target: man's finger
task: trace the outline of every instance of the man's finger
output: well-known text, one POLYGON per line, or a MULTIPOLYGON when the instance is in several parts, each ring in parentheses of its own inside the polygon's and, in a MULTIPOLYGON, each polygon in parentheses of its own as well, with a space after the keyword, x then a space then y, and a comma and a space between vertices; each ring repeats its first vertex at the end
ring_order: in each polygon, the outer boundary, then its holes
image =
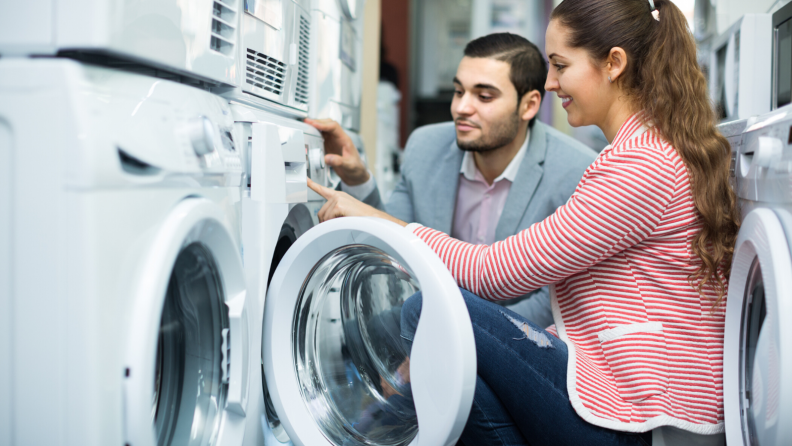
POLYGON ((307 180, 309 189, 310 188, 323 197, 328 200, 337 192, 334 190, 323 186, 316 183, 309 178, 307 180))
POLYGON ((326 154, 325 157, 325 164, 334 167, 340 166, 342 164, 342 160, 341 156, 336 155, 332 154, 326 154))
POLYGON ((330 119, 322 119, 318 120, 305 118, 304 122, 316 128, 322 132, 328 132, 333 130, 337 126, 336 122, 330 119))

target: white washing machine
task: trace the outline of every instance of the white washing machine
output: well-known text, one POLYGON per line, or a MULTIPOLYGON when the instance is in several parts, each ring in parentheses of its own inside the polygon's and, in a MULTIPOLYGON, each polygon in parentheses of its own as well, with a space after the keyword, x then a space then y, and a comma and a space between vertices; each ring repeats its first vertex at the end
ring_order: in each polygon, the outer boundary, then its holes
POLYGON ((313 118, 330 118, 340 123, 344 128, 354 131, 360 131, 360 106, 362 86, 362 48, 364 0, 313 0, 312 9, 312 20, 309 89, 309 115, 313 118))
POLYGON ((272 404, 266 414, 274 433, 265 444, 273 446, 290 441, 297 445, 454 445, 461 434, 471 408, 476 378, 475 346, 469 315, 455 282, 443 263, 420 239, 400 226, 376 218, 342 218, 318 225, 299 237, 279 263, 267 292, 262 333, 262 353, 267 390, 272 404), (401 310, 405 301, 419 289, 424 294, 418 328, 411 346, 400 336, 401 310))
POLYGON ((731 445, 758 445, 765 446, 788 445, 792 440, 792 388, 792 340, 792 193, 792 107, 786 107, 747 121, 739 146, 733 149, 735 153, 734 169, 736 189, 741 208, 742 222, 735 249, 726 308, 726 325, 724 343, 724 395, 727 443, 731 445))
POLYGON ((240 16, 237 56, 237 71, 240 77, 236 88, 220 88, 215 91, 234 101, 244 103, 282 115, 306 118, 309 104, 309 62, 311 26, 311 0, 248 0, 244 2, 244 12, 240 16))
POLYGON ((64 59, 6 59, 0 60, 0 184, 2 235, 2 284, 0 344, 4 359, 0 368, 0 442, 5 445, 145 446, 164 445, 241 446, 247 420, 250 383, 260 375, 259 354, 251 355, 250 347, 261 334, 250 330, 262 312, 257 300, 248 298, 241 254, 239 222, 243 168, 233 136, 233 120, 227 100, 185 85, 129 73, 83 65, 64 59))
POLYGON ((313 127, 240 104, 232 104, 238 141, 249 141, 242 153, 251 188, 243 196, 242 226, 245 270, 248 275, 249 296, 266 307, 261 326, 261 380, 251 380, 251 396, 248 414, 259 413, 261 426, 248 425, 244 444, 274 446, 290 443, 300 445, 453 445, 463 430, 472 403, 476 373, 474 340, 467 311, 454 280, 437 256, 416 237, 401 227, 376 219, 345 218, 318 225, 316 215, 325 200, 305 187, 305 176, 332 188, 339 180, 324 164, 323 139, 313 127), (403 346, 399 336, 400 307, 419 288, 427 295, 413 352, 403 346))
POLYGON ((14 2, 5 6, 6 13, 0 15, 0 52, 3 56, 58 55, 96 61, 120 67, 136 65, 159 69, 216 85, 235 86, 239 81, 236 63, 239 15, 242 9, 243 0, 215 0, 193 1, 169 0, 53 0, 45 2, 14 2))
MULTIPOLYGON (((306 177, 331 188, 338 183, 337 176, 324 165, 323 139, 316 129, 300 121, 282 117, 258 108, 232 102, 231 107, 236 125, 235 140, 243 142, 239 145, 245 171, 245 188, 242 193, 242 244, 250 299, 256 299, 259 308, 263 308, 268 285, 274 272, 272 265, 277 265, 291 245, 303 234, 318 223, 317 213, 326 200, 307 188, 306 177)), ((267 423, 265 400, 261 366, 261 337, 251 343, 259 367, 255 380, 251 380, 250 414, 257 414, 257 424, 248 424, 245 445, 262 445, 272 434, 272 429, 267 423)), ((260 312, 250 331, 260 333, 263 320, 260 312)))

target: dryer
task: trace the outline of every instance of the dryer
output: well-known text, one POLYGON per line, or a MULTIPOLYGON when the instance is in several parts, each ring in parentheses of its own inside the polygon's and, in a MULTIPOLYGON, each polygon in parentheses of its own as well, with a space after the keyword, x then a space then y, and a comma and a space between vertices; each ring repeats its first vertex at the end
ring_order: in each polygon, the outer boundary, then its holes
POLYGON ((4 355, 0 396, 2 402, 2 440, 4 445, 199 445, 241 446, 249 412, 250 382, 258 377, 261 362, 248 349, 260 333, 250 331, 262 311, 256 299, 249 299, 241 257, 239 222, 243 168, 233 133, 233 120, 227 100, 179 83, 57 59, 8 59, 0 60, 0 144, 2 179, 2 249, 3 323, 0 340, 4 355))
POLYGON ((0 52, 3 56, 58 55, 89 60, 124 68, 135 66, 165 71, 164 76, 181 75, 213 85, 237 85, 239 80, 235 61, 237 49, 237 30, 242 0, 181 1, 177 0, 53 0, 45 2, 17 2, 0 17, 0 52))
POLYGON ((243 103, 281 115, 292 117, 307 117, 309 102, 309 62, 311 27, 311 0, 249 0, 244 2, 244 12, 240 16, 236 69, 240 76, 238 85, 234 88, 220 88, 216 91, 234 101, 243 103))
POLYGON ((792 375, 792 327, 789 322, 792 314, 792 107, 788 106, 757 118, 749 119, 739 145, 733 148, 735 155, 734 169, 736 190, 741 208, 742 224, 735 247, 726 308, 724 347, 724 398, 727 441, 729 445, 786 445, 792 437, 792 425, 784 421, 792 418, 792 383, 786 377, 792 375))

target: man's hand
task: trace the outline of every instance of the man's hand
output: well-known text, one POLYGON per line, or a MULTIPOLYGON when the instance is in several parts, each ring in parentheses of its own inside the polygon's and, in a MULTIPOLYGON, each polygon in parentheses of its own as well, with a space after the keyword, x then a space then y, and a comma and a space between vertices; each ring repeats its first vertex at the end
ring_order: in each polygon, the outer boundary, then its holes
POLYGON ((312 120, 314 119, 305 119, 305 123, 313 126, 321 132, 325 141, 325 163, 333 168, 344 183, 350 186, 354 186, 367 182, 370 176, 366 167, 362 161, 357 150, 351 139, 344 131, 338 123, 330 119, 312 120))
POLYGON ((308 186, 327 200, 318 213, 318 217, 321 222, 340 217, 358 216, 363 217, 376 217, 385 219, 404 226, 408 224, 388 214, 357 200, 344 192, 334 190, 320 185, 308 178, 308 186))

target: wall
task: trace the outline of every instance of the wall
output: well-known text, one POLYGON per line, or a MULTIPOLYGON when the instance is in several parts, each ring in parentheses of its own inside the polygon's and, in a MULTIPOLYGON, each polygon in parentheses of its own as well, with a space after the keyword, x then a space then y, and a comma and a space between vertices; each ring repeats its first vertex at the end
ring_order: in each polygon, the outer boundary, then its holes
POLYGON ((410 16, 410 0, 383 0, 381 8, 382 14, 382 46, 384 50, 383 59, 394 66, 398 74, 399 82, 398 88, 402 97, 400 108, 400 143, 403 148, 406 143, 406 139, 409 135, 409 110, 411 106, 410 83, 410 33, 411 29, 410 16))
POLYGON ((361 101, 361 134, 364 144, 368 165, 372 167, 376 165, 377 121, 377 89, 379 74, 380 27, 381 19, 381 0, 366 0, 364 8, 363 54, 362 92, 361 101))

